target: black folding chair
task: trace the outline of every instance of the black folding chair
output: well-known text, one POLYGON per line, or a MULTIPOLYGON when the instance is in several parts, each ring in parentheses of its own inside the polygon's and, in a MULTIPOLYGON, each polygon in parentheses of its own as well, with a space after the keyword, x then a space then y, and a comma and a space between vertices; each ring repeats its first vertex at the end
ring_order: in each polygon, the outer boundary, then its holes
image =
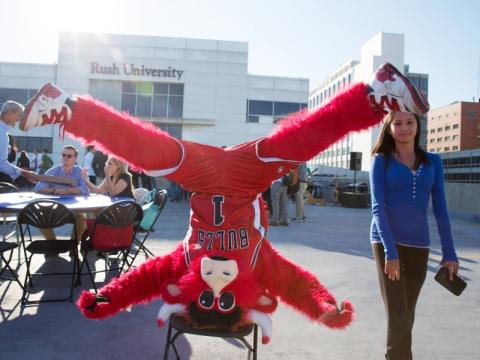
POLYGON ((13 278, 19 285, 23 291, 23 286, 20 281, 15 270, 11 268, 10 262, 13 254, 13 250, 19 246, 14 243, 5 242, 1 241, 0 244, 0 279, 7 280, 12 280, 9 278, 1 277, 5 270, 8 270, 11 274, 13 278), (9 252, 8 258, 3 254, 9 252))
POLYGON ((145 258, 153 257, 155 256, 152 251, 145 246, 145 243, 150 234, 155 231, 154 227, 167 202, 167 190, 159 190, 155 195, 152 201, 143 206, 143 217, 136 230, 136 235, 133 241, 134 245, 129 253, 128 258, 127 270, 129 270, 135 260, 140 252, 144 252, 145 258))
MULTIPOLYGON (((2 215, 1 217, 2 225, 2 233, 4 241, 8 239, 15 234, 16 230, 17 216, 12 216, 2 215)), ((0 182, 0 194, 18 192, 20 191, 16 186, 10 183, 6 182, 0 182)))
POLYGON ((47 199, 40 199, 30 203, 24 207, 18 215, 17 219, 24 251, 27 270, 23 287, 23 292, 22 301, 25 303, 34 303, 73 300, 73 289, 76 275, 79 273, 79 263, 77 247, 76 226, 75 215, 64 205, 58 202, 47 199), (68 275, 72 275, 69 296, 65 298, 48 299, 44 299, 32 301, 28 300, 28 282, 31 289, 33 286, 32 275, 68 275), (32 274, 30 270, 32 256, 38 254, 47 255, 64 253, 69 252, 73 259, 72 272, 54 272, 44 273, 36 272, 32 274), (51 239, 33 240, 31 230, 31 228, 44 229, 54 229, 68 224, 72 225, 73 229, 71 237, 66 239, 51 239), (27 246, 27 239, 29 243, 27 246))
POLYGON ((92 230, 88 233, 86 238, 82 240, 81 250, 83 258, 80 268, 80 276, 84 265, 86 265, 88 273, 93 285, 95 292, 97 292, 95 281, 93 275, 99 272, 104 272, 107 274, 109 270, 114 270, 108 268, 109 254, 113 252, 120 252, 120 255, 123 257, 121 265, 117 269, 121 273, 125 264, 129 265, 127 258, 140 221, 143 215, 142 207, 133 200, 123 200, 113 204, 101 211, 96 217, 92 230), (96 237, 101 232, 105 233, 109 229, 116 229, 129 227, 132 224, 132 231, 128 231, 124 236, 128 238, 117 239, 106 247, 99 248, 96 244, 96 237), (105 270, 92 272, 91 268, 88 262, 88 253, 93 250, 105 253, 105 270))
POLYGON ((173 349, 177 360, 180 360, 180 356, 175 344, 176 339, 182 334, 188 334, 224 338, 233 338, 239 340, 248 350, 248 359, 252 353, 253 360, 257 360, 258 336, 258 328, 257 324, 252 324, 246 325, 234 331, 220 331, 196 328, 187 323, 183 318, 174 314, 170 317, 164 354, 164 360, 168 359, 170 345, 173 349), (253 332, 253 340, 251 345, 245 338, 253 332), (176 333, 172 336, 172 330, 175 329, 176 333))

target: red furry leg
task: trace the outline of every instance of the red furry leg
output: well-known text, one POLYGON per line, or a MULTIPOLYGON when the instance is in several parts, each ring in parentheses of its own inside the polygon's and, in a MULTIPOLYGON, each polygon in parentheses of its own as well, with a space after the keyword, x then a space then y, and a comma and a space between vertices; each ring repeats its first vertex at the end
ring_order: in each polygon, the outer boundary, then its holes
POLYGON ((350 302, 346 302, 342 303, 345 310, 337 313, 335 297, 318 280, 313 274, 286 259, 273 248, 269 242, 263 244, 255 271, 258 280, 272 295, 281 297, 280 299, 306 315, 313 320, 319 321, 332 328, 343 328, 349 324, 353 317, 353 307, 350 302))
POLYGON ((135 168, 143 171, 173 168, 180 162, 182 154, 181 146, 173 137, 149 123, 143 122, 125 113, 119 112, 103 103, 86 96, 79 96, 74 107, 71 121, 66 124, 65 131, 86 144, 94 144, 99 149, 107 153, 112 154, 130 164, 135 168))
POLYGON ((128 307, 135 304, 146 302, 166 294, 166 285, 176 281, 176 274, 181 266, 178 260, 182 258, 181 255, 182 247, 180 246, 172 253, 162 257, 156 257, 146 262, 122 276, 114 279, 100 290, 98 295, 105 297, 108 301, 95 303, 96 295, 84 290, 77 301, 77 305, 83 314, 88 318, 101 319, 111 316, 128 307))
POLYGON ((284 119, 274 131, 259 144, 259 155, 266 158, 275 157, 288 160, 307 161, 342 138, 350 132, 364 130, 378 123, 384 116, 383 112, 373 110, 367 97, 367 87, 363 84, 357 84, 339 95, 322 107, 312 112, 301 112, 284 119))

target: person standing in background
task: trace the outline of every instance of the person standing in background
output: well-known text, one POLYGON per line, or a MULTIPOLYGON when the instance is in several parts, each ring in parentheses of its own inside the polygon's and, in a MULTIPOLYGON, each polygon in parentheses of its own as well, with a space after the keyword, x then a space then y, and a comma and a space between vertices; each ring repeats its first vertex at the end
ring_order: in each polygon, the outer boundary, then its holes
POLYGON ((304 208, 304 195, 307 187, 308 169, 306 163, 302 161, 299 165, 297 169, 298 173, 298 179, 299 183, 297 192, 295 194, 296 217, 290 220, 297 221, 305 221, 306 218, 304 208))
POLYGON ((41 156, 40 149, 36 148, 38 149, 34 149, 30 167, 32 170, 33 171, 38 174, 40 170, 41 156))
POLYGON ((93 168, 94 150, 94 146, 92 145, 88 145, 90 146, 87 146, 83 161, 83 168, 87 169, 87 171, 89 178, 90 183, 91 183, 96 186, 96 175, 93 168))
POLYGON ((48 150, 44 148, 43 152, 40 165, 39 167, 40 169, 40 174, 43 174, 49 169, 53 166, 53 162, 49 155, 48 154, 48 150))
POLYGON ((92 167, 96 177, 98 181, 96 182, 101 183, 105 177, 105 167, 108 157, 106 154, 101 151, 94 148, 94 154, 92 163, 92 167))
POLYGON ((19 176, 23 176, 30 182, 34 183, 38 181, 38 176, 33 172, 18 167, 12 164, 8 161, 8 157, 10 149, 10 141, 8 132, 9 128, 14 127, 17 122, 21 119, 24 110, 24 106, 14 101, 6 101, 2 106, 0 112, 0 181, 7 182, 12 184, 19 176))

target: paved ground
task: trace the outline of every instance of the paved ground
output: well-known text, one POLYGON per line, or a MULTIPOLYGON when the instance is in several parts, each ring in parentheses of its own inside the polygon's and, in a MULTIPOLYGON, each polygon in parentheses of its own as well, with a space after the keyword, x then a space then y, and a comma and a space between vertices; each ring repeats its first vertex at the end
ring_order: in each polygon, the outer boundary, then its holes
MULTIPOLYGON (((357 313, 356 321, 347 331, 333 331, 312 323, 299 314, 282 305, 274 315, 274 335, 270 344, 259 348, 259 359, 382 359, 385 340, 385 318, 368 240, 370 213, 369 209, 348 209, 330 206, 308 206, 307 210, 308 222, 270 229, 269 236, 271 242, 287 257, 316 274, 339 299, 348 298, 354 303, 357 313)), ((155 318, 160 302, 156 301, 146 305, 136 306, 133 310, 104 321, 92 321, 83 318, 73 303, 58 303, 21 307, 18 301, 20 294, 18 285, 8 282, 1 282, 0 290, 0 359, 161 359, 167 330, 156 327, 155 318)), ((458 299, 433 281, 436 264, 440 260, 439 244, 435 224, 432 217, 431 230, 433 244, 426 283, 418 304, 413 348, 416 359, 480 359, 480 265, 480 224, 454 219, 452 226, 462 264, 461 273, 469 282, 468 290, 458 299)), ((246 352, 239 343, 211 338, 189 336, 179 338, 180 351, 183 359, 247 359, 246 352)), ((189 212, 187 203, 168 203, 154 237, 149 244, 157 254, 167 253, 184 236, 189 212)), ((67 257, 48 262, 51 266, 67 266, 69 261, 67 257)), ((56 292, 60 282, 49 283, 45 296, 56 292)), ((42 291, 33 296, 43 296, 42 291)), ((89 286, 85 278, 84 286, 89 286)), ((77 296, 81 289, 76 289, 77 296)))

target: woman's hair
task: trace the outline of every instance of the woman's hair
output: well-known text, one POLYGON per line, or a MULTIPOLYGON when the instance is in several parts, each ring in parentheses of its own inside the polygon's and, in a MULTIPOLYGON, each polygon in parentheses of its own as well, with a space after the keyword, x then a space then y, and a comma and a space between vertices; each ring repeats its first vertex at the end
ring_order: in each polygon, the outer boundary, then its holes
POLYGON ((28 158, 26 151, 21 151, 20 156, 22 158, 28 158))
MULTIPOLYGON (((389 131, 390 126, 394 120, 396 112, 391 112, 384 118, 384 124, 381 131, 380 135, 376 143, 371 152, 372 156, 378 154, 382 154, 386 160, 390 156, 391 156, 395 149, 395 142, 392 136, 389 131)), ((421 148, 420 143, 421 128, 421 124, 420 119, 418 115, 412 113, 417 123, 417 130, 414 139, 414 150, 416 154, 416 163, 415 167, 417 167, 421 164, 428 162, 427 156, 425 150, 421 148)))
POLYGON ((126 163, 122 161, 117 158, 110 156, 107 161, 107 162, 110 161, 118 167, 120 171, 120 174, 124 174, 125 173, 129 174, 128 167, 126 163))

